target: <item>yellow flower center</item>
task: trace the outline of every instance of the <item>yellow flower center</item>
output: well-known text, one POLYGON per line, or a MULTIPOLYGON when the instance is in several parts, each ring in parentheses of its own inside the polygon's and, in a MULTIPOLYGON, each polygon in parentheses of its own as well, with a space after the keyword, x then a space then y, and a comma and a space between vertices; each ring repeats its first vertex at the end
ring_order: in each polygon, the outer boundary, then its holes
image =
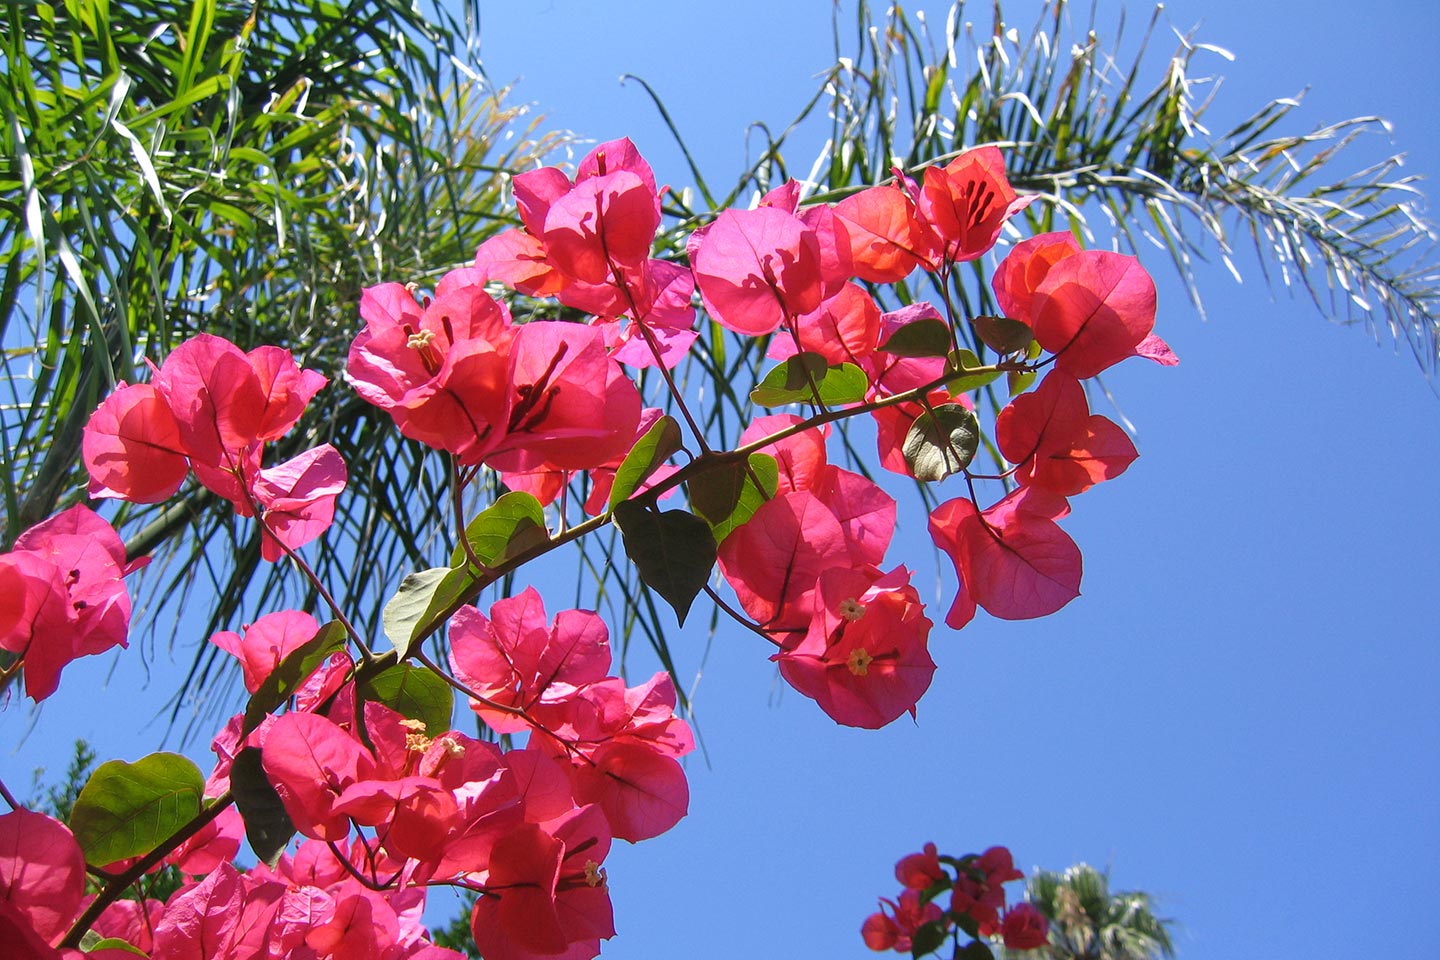
POLYGON ((857 621, 864 616, 866 609, 865 605, 860 602, 855 598, 847 598, 840 603, 839 608, 839 613, 842 618, 852 622, 857 621))
POLYGON ((586 884, 591 887, 604 886, 607 880, 606 872, 595 860, 587 860, 584 866, 584 876, 586 884))
POLYGON ((854 676, 867 676, 870 663, 874 660, 865 648, 860 647, 852 650, 847 659, 847 667, 854 676))

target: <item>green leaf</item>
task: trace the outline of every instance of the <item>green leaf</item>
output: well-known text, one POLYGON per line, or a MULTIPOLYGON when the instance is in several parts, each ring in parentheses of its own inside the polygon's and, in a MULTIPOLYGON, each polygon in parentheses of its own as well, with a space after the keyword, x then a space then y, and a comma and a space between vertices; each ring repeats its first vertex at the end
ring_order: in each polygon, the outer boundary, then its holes
POLYGON ((922 925, 916 929, 912 937, 912 957, 917 958, 936 952, 946 939, 946 929, 943 920, 933 920, 922 925))
POLYGON ((1029 325, 1021 321, 999 316, 976 316, 972 322, 977 335, 987 346, 1001 354, 1017 353, 1026 350, 1034 339, 1033 331, 1029 325))
POLYGON ((658 593, 675 610, 679 623, 683 624, 694 598, 703 588, 716 561, 717 547, 709 525, 699 517, 681 510, 654 512, 632 501, 623 501, 613 508, 614 521, 621 531, 626 553, 636 565, 641 581, 658 593))
POLYGON ((710 526, 713 538, 718 545, 752 516, 767 499, 774 496, 778 485, 778 463, 772 455, 757 452, 749 455, 748 465, 733 461, 725 461, 692 477, 687 483, 691 505, 710 526))
POLYGON ((956 371, 957 375, 946 381, 946 386, 953 396, 970 391, 990 383, 997 379, 1000 375, 999 371, 987 369, 982 372, 972 373, 966 372, 985 367, 971 350, 961 349, 949 354, 948 363, 950 369, 956 371))
POLYGON ((1007 375, 1007 383, 1010 395, 1013 397, 1027 390, 1034 383, 1038 376, 1035 371, 1010 371, 1007 375))
POLYGON ((681 447, 683 439, 679 422, 667 415, 661 417, 635 444, 617 469, 609 499, 609 506, 613 508, 616 503, 628 499, 650 475, 681 447))
POLYGON ((956 960, 994 960, 994 954, 988 945, 983 940, 975 939, 956 953, 956 960))
POLYGON ((240 749, 233 762, 230 775, 230 785, 237 809, 245 825, 247 841, 258 859, 273 868, 295 831, 282 802, 263 770, 261 749, 251 746, 240 749))
POLYGON ((361 687, 365 699, 381 703, 412 719, 424 721, 427 735, 433 738, 450 729, 454 699, 452 688, 441 678, 427 668, 408 664, 398 664, 362 682, 361 687))
POLYGON ((922 318, 901 326, 877 349, 902 357, 945 357, 953 346, 951 330, 947 324, 936 318, 922 318))
POLYGON ((926 66, 925 71, 928 75, 924 104, 924 113, 928 115, 936 113, 939 107, 947 76, 948 60, 940 57, 937 62, 926 66))
POLYGON ((977 418, 973 412, 957 404, 943 404, 921 414, 908 431, 901 451, 916 478, 925 481, 935 481, 966 469, 978 450, 980 430, 977 418))
POLYGON ((321 627, 313 638, 290 653, 274 668, 247 702, 242 728, 242 736, 252 731, 271 713, 285 702, 325 660, 345 647, 348 638, 343 625, 336 621, 330 621, 321 627))
MULTIPOLYGON (((467 526, 465 535, 476 558, 487 566, 496 565, 548 539, 542 505, 532 494, 517 491, 503 494, 490 506, 476 516, 467 526)), ((452 568, 462 567, 468 560, 462 545, 452 551, 450 562, 452 568)))
POLYGON ((401 660, 405 658, 412 643, 421 635, 436 613, 447 605, 445 597, 453 599, 461 595, 467 583, 473 583, 474 579, 463 568, 437 567, 408 574, 402 581, 396 593, 385 604, 382 613, 383 628, 401 660))
POLYGON ((200 813, 205 778, 194 762, 176 753, 154 753, 133 763, 116 760, 108 761, 95 770, 77 798, 69 825, 88 862, 100 866, 148 853, 200 813))
POLYGON ((147 956, 143 951, 122 939, 111 937, 103 937, 92 929, 87 931, 82 937, 80 943, 80 950, 85 953, 90 953, 102 950, 117 950, 143 957, 147 956))
POLYGON ((863 402, 868 384, 865 374, 858 366, 848 363, 832 366, 819 354, 805 352, 796 355, 770 371, 751 392, 751 400, 758 405, 768 407, 780 406, 792 403, 814 403, 818 389, 818 401, 824 406, 863 402))

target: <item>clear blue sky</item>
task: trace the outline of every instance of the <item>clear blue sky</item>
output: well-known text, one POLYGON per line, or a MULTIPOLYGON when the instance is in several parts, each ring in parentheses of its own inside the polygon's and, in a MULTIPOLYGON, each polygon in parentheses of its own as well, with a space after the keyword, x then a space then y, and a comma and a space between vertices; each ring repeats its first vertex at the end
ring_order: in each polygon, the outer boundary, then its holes
MULTIPOLYGON (((981 617, 959 635, 938 627, 931 642, 940 670, 914 725, 905 720, 877 733, 836 728, 809 700, 781 689, 763 648, 740 631, 677 634, 681 675, 697 679, 697 717, 709 758, 691 758, 692 814, 668 835, 610 856, 618 931, 604 957, 866 956, 857 928, 879 895, 893 896, 893 860, 931 840, 955 854, 1005 842, 1022 866, 1110 865, 1114 887, 1147 889, 1180 924, 1176 944, 1186 960, 1332 956, 1340 943, 1398 958, 1433 958, 1440 939, 1440 696, 1440 633, 1432 610, 1440 571, 1440 402, 1408 353, 1322 321, 1307 297, 1269 292, 1252 266, 1238 288, 1219 267, 1202 273, 1210 321, 1201 323, 1157 252, 1147 260, 1161 283, 1160 331, 1184 360, 1173 371, 1132 360, 1106 381, 1137 428, 1141 458, 1124 478, 1078 497, 1066 528, 1085 552, 1083 596, 1051 619, 1015 625, 981 617)), ((683 186, 689 177, 640 87, 616 82, 622 72, 643 76, 660 92, 713 183, 741 169, 749 120, 783 124, 803 103, 830 58, 830 3, 739 0, 724 4, 545 0, 484 5, 482 54, 490 77, 549 114, 547 124, 600 140, 629 134, 667 183, 683 186)), ((1291 130, 1364 113, 1393 121, 1393 145, 1378 137, 1364 158, 1403 149, 1417 175, 1440 171, 1433 50, 1440 14, 1420 3, 1267 4, 1176 0, 1161 21, 1235 52, 1236 63, 1203 59, 1226 78, 1210 122, 1215 131, 1271 98, 1310 90, 1291 130)), ((122 732, 112 713, 89 719, 77 707, 106 681, 105 664, 75 664, 65 676, 73 699, 48 706, 23 752, 0 755, 4 779, 23 784, 42 753, 79 735, 96 740, 104 756, 138 757, 160 734, 122 732)), ((933 576, 934 560, 922 517, 912 502, 888 556, 933 576)), ((17 742, 27 718, 13 707, 0 716, 0 739, 17 742)), ((1030 28, 1036 4, 1007 4, 1018 26, 1030 28)), ((150 690, 171 688, 161 651, 150 690)), ((1109 35, 1119 5, 1104 4, 1098 22, 1109 35)), ((144 682, 131 664, 108 688, 144 682)), ((989 4, 972 4, 975 18, 988 23, 989 4)), ((1151 13, 1132 6, 1132 31, 1151 13)))

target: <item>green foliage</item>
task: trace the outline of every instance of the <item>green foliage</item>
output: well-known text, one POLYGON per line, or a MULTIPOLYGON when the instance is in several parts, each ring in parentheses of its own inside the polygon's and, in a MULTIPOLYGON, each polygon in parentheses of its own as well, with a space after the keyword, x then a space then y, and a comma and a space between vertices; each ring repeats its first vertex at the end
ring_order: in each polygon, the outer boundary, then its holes
MULTIPOLYGON (((142 358, 157 360, 199 329, 223 334, 244 347, 278 342, 333 379, 344 366, 361 286, 389 279, 423 279, 469 259, 480 241, 503 227, 506 170, 529 166, 559 138, 531 138, 517 111, 461 64, 464 29, 444 5, 428 11, 400 0, 316 4, 295 0, 256 5, 238 0, 181 0, 47 3, 27 0, 6 7, 0 43, 0 319, 7 354, 0 368, 4 541, 80 496, 79 441, 85 418, 116 381, 140 379, 142 358)), ((281 458, 328 439, 351 463, 352 507, 342 509, 331 542, 352 542, 374 576, 354 577, 348 550, 320 561, 331 582, 350 585, 340 598, 378 621, 379 600, 422 555, 420 541, 443 515, 441 498, 414 495, 443 488, 444 476, 414 444, 397 441, 386 416, 341 389, 323 393, 272 455, 281 458)), ((182 558, 168 573, 157 563, 147 582, 177 606, 196 582, 208 580, 218 602, 212 629, 243 619, 247 584, 261 584, 277 600, 297 590, 285 567, 261 564, 257 526, 232 522, 228 506, 194 486, 173 507, 128 507, 122 514, 133 554, 152 551, 182 558)), ((197 651, 190 680, 201 687, 215 678, 215 653, 206 645, 197 651)))
POLYGON ((642 582, 661 596, 674 610, 679 623, 683 624, 694 598, 703 589, 716 562, 717 547, 709 526, 704 520, 683 510, 654 511, 633 501, 625 501, 615 506, 614 518, 622 533, 626 552, 635 565, 642 582))
POLYGON ((470 921, 474 903, 478 896, 474 891, 461 890, 462 908, 444 927, 431 928, 431 940, 437 946, 455 950, 461 953, 469 960, 482 960, 471 932, 470 921))
POLYGON ((193 762, 176 753, 154 753, 133 763, 117 760, 108 761, 95 770, 75 801, 69 825, 88 862, 102 865, 148 853, 200 812, 205 778, 193 762))
POLYGON ((261 749, 247 745, 235 756, 230 775, 231 791, 245 826, 247 842, 259 860, 273 868, 296 831, 278 794, 263 770, 261 749))
POLYGON ((973 412, 957 404, 943 404, 925 410, 911 426, 903 442, 902 452, 916 479, 923 481, 937 481, 966 469, 973 460, 979 447, 980 431, 978 420, 973 412))
POLYGON ((32 809, 46 813, 62 821, 68 821, 75 802, 87 780, 98 756, 83 739, 75 741, 71 758, 62 777, 58 782, 43 787, 39 784, 45 772, 42 768, 35 771, 37 795, 30 805, 32 809))
POLYGON ((682 447, 683 437, 678 421, 669 416, 663 416, 637 441, 616 471, 609 499, 609 505, 613 508, 615 504, 628 498, 663 464, 682 447))
POLYGON ((1082 863, 1061 872, 1039 871, 1027 881, 1027 898, 1050 922, 1049 944, 1039 951, 1011 955, 1016 957, 1033 956, 1040 960, 1157 960, 1173 958, 1176 954, 1170 932, 1173 921, 1155 916, 1151 896, 1139 891, 1110 892, 1108 874, 1082 863))
POLYGON ((751 392, 751 399, 758 406, 773 407, 799 403, 808 403, 822 407, 860 402, 864 400, 868 382, 863 371, 856 364, 846 363, 830 366, 822 355, 811 353, 800 353, 771 370, 751 392))
POLYGON ((362 682, 360 688, 365 699, 377 701, 397 711, 405 717, 424 722, 426 736, 436 737, 450 729, 454 700, 453 691, 443 678, 431 670, 406 664, 397 664, 362 682))

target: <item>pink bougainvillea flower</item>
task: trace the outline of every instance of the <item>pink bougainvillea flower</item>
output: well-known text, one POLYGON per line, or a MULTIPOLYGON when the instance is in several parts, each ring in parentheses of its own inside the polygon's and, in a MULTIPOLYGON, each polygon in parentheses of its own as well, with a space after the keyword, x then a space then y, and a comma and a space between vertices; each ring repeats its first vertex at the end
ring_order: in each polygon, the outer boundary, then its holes
POLYGON ((1018 465, 1015 475, 1020 484, 1038 486, 1064 497, 1077 495, 1095 484, 1122 474, 1139 455, 1132 441, 1116 423, 1101 415, 1090 414, 1082 385, 1061 369, 1049 372, 1035 391, 1015 397, 996 419, 995 436, 1003 456, 1018 465))
POLYGON ((974 260, 994 246, 1006 221, 1030 203, 1033 197, 1017 197, 1005 176, 1003 156, 997 147, 989 146, 966 151, 942 168, 932 167, 926 170, 918 204, 920 213, 939 237, 945 259, 956 262, 974 260))
POLYGON ((974 866, 984 872, 988 883, 997 885, 1016 880, 1023 879, 1023 872, 1015 868, 1012 855, 1008 848, 1003 846, 994 846, 987 849, 975 859, 974 866))
POLYGON ((364 746, 329 719, 314 714, 291 712, 276 718, 267 733, 262 754, 262 764, 296 829, 308 837, 329 840, 343 840, 349 833, 349 819, 335 810, 337 800, 346 788, 359 781, 371 779, 375 768, 374 758, 364 746))
POLYGON ((216 957, 229 957, 240 933, 246 898, 245 880, 231 864, 222 864, 201 882, 182 890, 170 899, 155 929, 152 956, 161 960, 209 960, 216 957))
POLYGON ((1036 949, 1045 946, 1048 942, 1048 921, 1040 911, 1028 902, 1022 902, 1009 909, 1005 914, 1001 922, 1000 931, 1006 951, 1020 951, 1036 949))
POLYGON ((68 828, 54 818, 21 808, 0 816, 0 900, 15 911, 42 941, 53 942, 68 929, 78 910, 85 887, 85 861, 78 844, 68 828))
POLYGON ((874 283, 892 283, 906 278, 918 265, 932 265, 938 253, 936 235, 917 215, 914 203, 898 184, 871 187, 847 197, 834 207, 835 216, 839 219, 849 243, 855 277, 874 283))
POLYGON ((662 671, 638 687, 627 688, 622 679, 611 677, 572 688, 557 684, 532 712, 536 735, 550 755, 567 763, 577 804, 599 803, 609 821, 613 835, 633 842, 658 835, 673 826, 688 810, 688 785, 677 759, 694 749, 694 738, 687 723, 675 716, 676 694, 669 676, 662 671))
POLYGON ((290 351, 276 346, 260 346, 248 352, 246 356, 260 383, 265 400, 261 419, 256 438, 263 441, 275 440, 287 433, 297 422, 313 396, 328 383, 328 379, 316 371, 299 368, 290 351))
POLYGON ((791 321, 792 337, 774 337, 767 355, 775 359, 786 359, 801 350, 819 354, 832 364, 857 363, 876 351, 881 323, 881 313, 873 298, 860 287, 852 283, 845 283, 832 295, 823 300, 815 310, 791 321))
POLYGON ((347 480, 346 464, 336 449, 327 443, 306 451, 286 462, 261 471, 252 491, 261 509, 266 532, 261 544, 262 557, 269 562, 277 562, 284 554, 281 544, 294 550, 318 538, 332 523, 336 498, 344 490, 347 480))
POLYGON ((425 776, 403 776, 395 779, 359 781, 345 788, 334 805, 335 813, 348 816, 360 825, 378 827, 377 835, 392 854, 424 861, 438 860, 444 855, 447 842, 459 825, 459 809, 453 793, 434 778, 425 776))
MULTIPOLYGON (((648 260, 645 265, 644 282, 637 300, 623 304, 621 313, 632 318, 622 325, 605 325, 606 346, 616 360, 629 366, 640 368, 661 364, 670 369, 678 364, 698 335, 694 330, 695 312, 692 302, 695 286, 693 273, 683 266, 662 260, 648 260)), ((633 297, 635 290, 633 283, 630 288, 633 297)))
POLYGON ((351 344, 345 378, 364 399, 390 412, 404 436, 455 454, 466 464, 476 463, 503 438, 510 411, 509 348, 513 333, 508 312, 476 283, 445 284, 445 292, 422 306, 406 286, 390 282, 365 289, 359 310, 367 325, 351 344))
POLYGON ((151 381, 173 414, 184 449, 191 461, 227 471, 238 465, 245 450, 259 440, 269 412, 267 389, 247 355, 227 339, 202 333, 179 344, 165 359, 151 381))
POLYGON ((1033 322, 1032 300, 1034 293, 1052 266, 1057 262, 1081 252, 1082 248, 1072 233, 1067 230, 1033 236, 1015 244, 1000 263, 992 278, 992 287, 996 296, 996 301, 1006 316, 1028 323, 1033 322))
POLYGON ((775 655, 782 675, 796 689, 815 700, 831 718, 845 725, 876 729, 889 723, 908 711, 913 714, 916 704, 930 684, 935 668, 926 647, 931 621, 924 617, 917 592, 909 583, 909 571, 901 567, 884 576, 874 569, 833 568, 820 573, 815 617, 805 638, 796 646, 775 655))
POLYGON ((126 644, 131 606, 122 578, 144 564, 144 560, 127 564, 123 545, 114 529, 86 506, 76 505, 26 531, 15 542, 13 551, 0 557, 0 648, 24 657, 26 693, 38 702, 55 692, 63 666, 79 656, 92 655, 126 644))
POLYGON ((1060 259, 1050 267, 1032 295, 1030 323, 1042 348, 1056 355, 1056 367, 1080 379, 1092 377, 1129 356, 1136 355, 1138 346, 1150 336, 1155 322, 1156 293, 1153 281, 1135 258, 1105 251, 1091 250, 1060 259))
POLYGON ((1035 327, 1042 346, 1058 355, 1067 350, 1075 355, 1062 359, 1057 356, 1057 366, 1082 379, 1128 356, 1141 356, 1168 367, 1180 362, 1166 342, 1151 331, 1154 317, 1154 284, 1132 259, 1102 251, 1084 252, 1069 231, 1034 236, 1014 246, 991 280, 998 302, 1007 315, 1035 327), (1078 255, 1081 260, 1050 277, 1053 267, 1078 255), (1060 298, 1055 304, 1048 301, 1052 294, 1060 298))
MULTIPOLYGON (((901 934, 899 926, 890 915, 882 911, 877 911, 866 918, 862 925, 861 934, 866 946, 878 952, 897 948, 901 934)), ((888 902, 882 900, 882 904, 888 902)))
POLYGON ((907 855, 897 862, 895 872, 897 880, 906 888, 922 891, 944 877, 945 873, 941 867, 938 857, 938 849, 934 843, 926 843, 921 852, 907 855))
POLYGON ((869 916, 862 926, 862 936, 870 949, 880 951, 892 949, 900 953, 910 953, 912 949, 912 939, 916 931, 925 924, 944 920, 944 911, 934 902, 921 903, 919 890, 907 889, 900 894, 898 902, 882 898, 880 911, 869 916))
POLYGON ((605 678, 611 665, 608 632, 603 620, 591 611, 563 610, 548 624, 542 599, 531 586, 518 595, 492 604, 488 620, 473 607, 461 607, 451 622, 451 664, 459 681, 491 703, 511 710, 502 710, 471 699, 470 706, 494 730, 509 734, 529 728, 526 720, 511 711, 531 709, 555 682, 576 686, 605 678))
POLYGON ((810 627, 818 578, 825 569, 846 564, 846 537, 840 523, 828 506, 807 489, 781 494, 763 503, 749 521, 739 527, 720 545, 718 559, 722 573, 735 591, 743 609, 761 628, 778 636, 796 633, 796 640, 810 627))
POLYGON ((1082 566, 1079 549, 1054 521, 1069 512, 1065 498, 1034 487, 1021 487, 981 514, 970 499, 962 497, 943 503, 931 513, 929 526, 933 541, 953 560, 960 583, 957 596, 946 618, 947 625, 958 630, 973 618, 977 604, 1000 619, 1030 619, 1054 613, 1079 594, 1082 566))
POLYGON ((486 461, 498 470, 526 472, 545 467, 566 470, 592 469, 629 449, 643 406, 636 386, 606 352, 602 332, 592 327, 555 321, 535 321, 521 325, 514 339, 508 380, 512 391, 505 437, 486 461))
POLYGON ((472 914, 472 930, 478 947, 488 960, 528 960, 539 957, 563 957, 567 960, 586 960, 599 954, 599 941, 614 936, 613 915, 602 865, 610 845, 610 835, 599 807, 587 806, 543 825, 525 824, 497 843, 485 882, 487 893, 478 900, 472 914))
POLYGON ((181 486, 190 471, 177 424, 167 403, 152 384, 122 384, 103 401, 87 422, 82 439, 82 458, 89 473, 89 496, 117 498, 137 503, 158 503, 173 495, 181 486))
POLYGON ((237 809, 232 806, 227 808, 169 854, 164 862, 175 866, 184 873, 194 876, 208 875, 223 863, 230 863, 237 853, 244 834, 244 824, 237 809))
POLYGON ((638 274, 648 256, 661 217, 653 184, 648 185, 636 174, 627 170, 616 171, 580 178, 568 192, 554 199, 546 211, 541 240, 549 261, 566 275, 580 281, 596 284, 623 281, 623 276, 638 274))
MULTIPOLYGON (((477 250, 473 265, 481 281, 496 280, 528 296, 545 297, 557 295, 566 285, 567 279, 547 261, 543 246, 537 237, 523 229, 510 229, 502 232, 484 241, 477 250)), ((515 179, 517 187, 521 177, 515 179)))
MULTIPOLYGON (((822 426, 805 430, 768 445, 760 451, 775 457, 778 469, 777 492, 782 493, 811 489, 818 481, 819 474, 827 467, 826 442, 828 427, 822 426)), ((793 414, 775 414, 755 418, 740 435, 738 446, 745 446, 803 422, 803 418, 793 414)))
POLYGON ((712 224, 691 236, 689 256, 701 298, 710 314, 725 327, 741 334, 757 336, 774 331, 783 321, 815 311, 823 298, 825 284, 822 272, 820 246, 814 230, 792 214, 769 206, 752 210, 726 209, 712 224))
POLYGON ((268 613, 243 628, 243 636, 230 631, 221 631, 211 637, 210 642, 238 659, 242 665, 245 688, 253 694, 264 680, 290 653, 313 638, 320 628, 313 617, 304 612, 287 610, 268 613))

